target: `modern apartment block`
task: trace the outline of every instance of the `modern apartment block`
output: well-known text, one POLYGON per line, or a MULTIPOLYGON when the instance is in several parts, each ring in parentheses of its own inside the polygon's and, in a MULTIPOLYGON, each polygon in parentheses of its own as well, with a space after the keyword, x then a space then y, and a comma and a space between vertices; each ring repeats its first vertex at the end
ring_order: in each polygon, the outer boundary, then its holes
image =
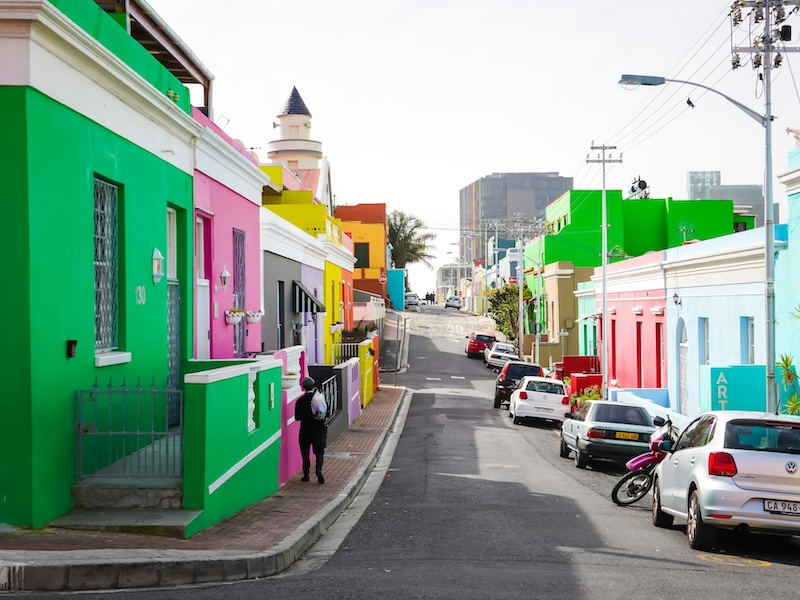
POLYGON ((521 213, 528 219, 543 218, 548 205, 572 188, 573 181, 571 177, 562 177, 556 172, 529 173, 493 173, 475 181, 459 191, 460 227, 460 254, 470 260, 488 263, 490 259, 487 255, 487 240, 493 236, 497 239, 510 239, 512 235, 509 230, 514 227, 514 216, 521 213))

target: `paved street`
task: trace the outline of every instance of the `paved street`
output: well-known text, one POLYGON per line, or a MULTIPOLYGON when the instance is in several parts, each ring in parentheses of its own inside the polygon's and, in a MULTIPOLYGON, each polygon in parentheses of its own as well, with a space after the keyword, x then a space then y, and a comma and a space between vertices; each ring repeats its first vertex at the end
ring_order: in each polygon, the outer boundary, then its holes
MULTIPOLYGON (((649 497, 627 509, 614 505, 608 494, 622 471, 621 467, 598 462, 585 471, 558 457, 557 430, 547 425, 512 425, 505 410, 492 409, 491 396, 494 376, 479 359, 468 359, 464 353, 464 335, 481 323, 480 318, 424 305, 419 312, 408 313, 411 336, 406 371, 398 375, 398 382, 414 390, 412 401, 401 408, 395 433, 389 437, 374 474, 357 499, 312 550, 284 575, 259 580, 192 587, 73 595, 77 598, 184 599, 320 599, 429 598, 446 599, 559 598, 582 599, 641 597, 766 598, 795 598, 800 552, 800 544, 767 537, 723 536, 723 546, 715 552, 699 553, 689 548, 680 522, 671 530, 658 530, 650 524, 649 497)), ((29 598, 55 597, 28 593, 29 598)))

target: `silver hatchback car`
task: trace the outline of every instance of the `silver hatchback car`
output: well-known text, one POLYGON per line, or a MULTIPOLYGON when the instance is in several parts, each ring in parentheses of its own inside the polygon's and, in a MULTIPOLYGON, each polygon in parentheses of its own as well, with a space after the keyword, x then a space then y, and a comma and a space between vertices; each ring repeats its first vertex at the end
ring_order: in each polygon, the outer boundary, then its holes
POLYGON ((713 411, 702 414, 689 425, 675 442, 662 442, 661 448, 670 453, 656 468, 653 489, 652 522, 657 527, 670 527, 675 517, 686 520, 688 543, 694 549, 706 549, 714 545, 719 528, 800 536, 800 417, 744 411, 713 411))

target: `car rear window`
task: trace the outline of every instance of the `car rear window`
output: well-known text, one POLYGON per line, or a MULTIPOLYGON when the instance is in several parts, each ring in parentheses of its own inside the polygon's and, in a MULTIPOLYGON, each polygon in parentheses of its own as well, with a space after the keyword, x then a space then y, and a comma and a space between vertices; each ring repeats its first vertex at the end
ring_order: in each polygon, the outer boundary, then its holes
POLYGON ((492 336, 486 335, 481 335, 483 334, 479 335, 476 335, 475 339, 478 341, 487 342, 492 342, 496 341, 496 338, 492 336))
POLYGON ((501 352, 507 352, 505 353, 511 352, 511 353, 515 352, 515 348, 513 345, 505 344, 499 344, 494 347, 495 352, 496 351, 501 352))
POLYGON ((725 437, 725 447, 732 449, 760 450, 773 452, 796 453, 800 454, 800 426, 795 423, 782 422, 778 420, 774 421, 748 420, 735 420, 727 423, 725 437))
POLYGON ((562 384, 556 383, 545 382, 529 381, 526 387, 527 390, 540 392, 552 394, 565 395, 564 389, 562 384))
POLYGON ((622 424, 635 425, 650 426, 651 422, 646 411, 642 408, 633 406, 623 406, 608 402, 597 402, 591 420, 601 422, 622 424))
POLYGON ((506 378, 516 380, 526 376, 542 376, 542 371, 539 365, 515 363, 517 364, 509 364, 506 374, 506 378))

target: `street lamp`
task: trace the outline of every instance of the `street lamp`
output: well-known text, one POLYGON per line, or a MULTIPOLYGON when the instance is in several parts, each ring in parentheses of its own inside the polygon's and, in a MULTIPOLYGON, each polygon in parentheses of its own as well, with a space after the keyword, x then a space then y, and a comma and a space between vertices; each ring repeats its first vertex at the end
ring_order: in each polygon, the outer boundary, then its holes
MULTIPOLYGON (((663 85, 665 83, 677 83, 689 85, 707 90, 724 98, 762 125, 765 129, 765 182, 764 186, 765 252, 766 348, 767 409, 777 413, 778 409, 775 373, 775 343, 774 248, 772 182, 772 147, 771 81, 770 69, 767 67, 765 78, 765 114, 762 115, 734 99, 715 89, 695 82, 652 76, 632 75, 628 74, 622 75, 619 84, 628 89, 633 89, 640 85, 651 86, 663 85)), ((765 61, 768 65, 770 59, 768 52, 765 61)))

